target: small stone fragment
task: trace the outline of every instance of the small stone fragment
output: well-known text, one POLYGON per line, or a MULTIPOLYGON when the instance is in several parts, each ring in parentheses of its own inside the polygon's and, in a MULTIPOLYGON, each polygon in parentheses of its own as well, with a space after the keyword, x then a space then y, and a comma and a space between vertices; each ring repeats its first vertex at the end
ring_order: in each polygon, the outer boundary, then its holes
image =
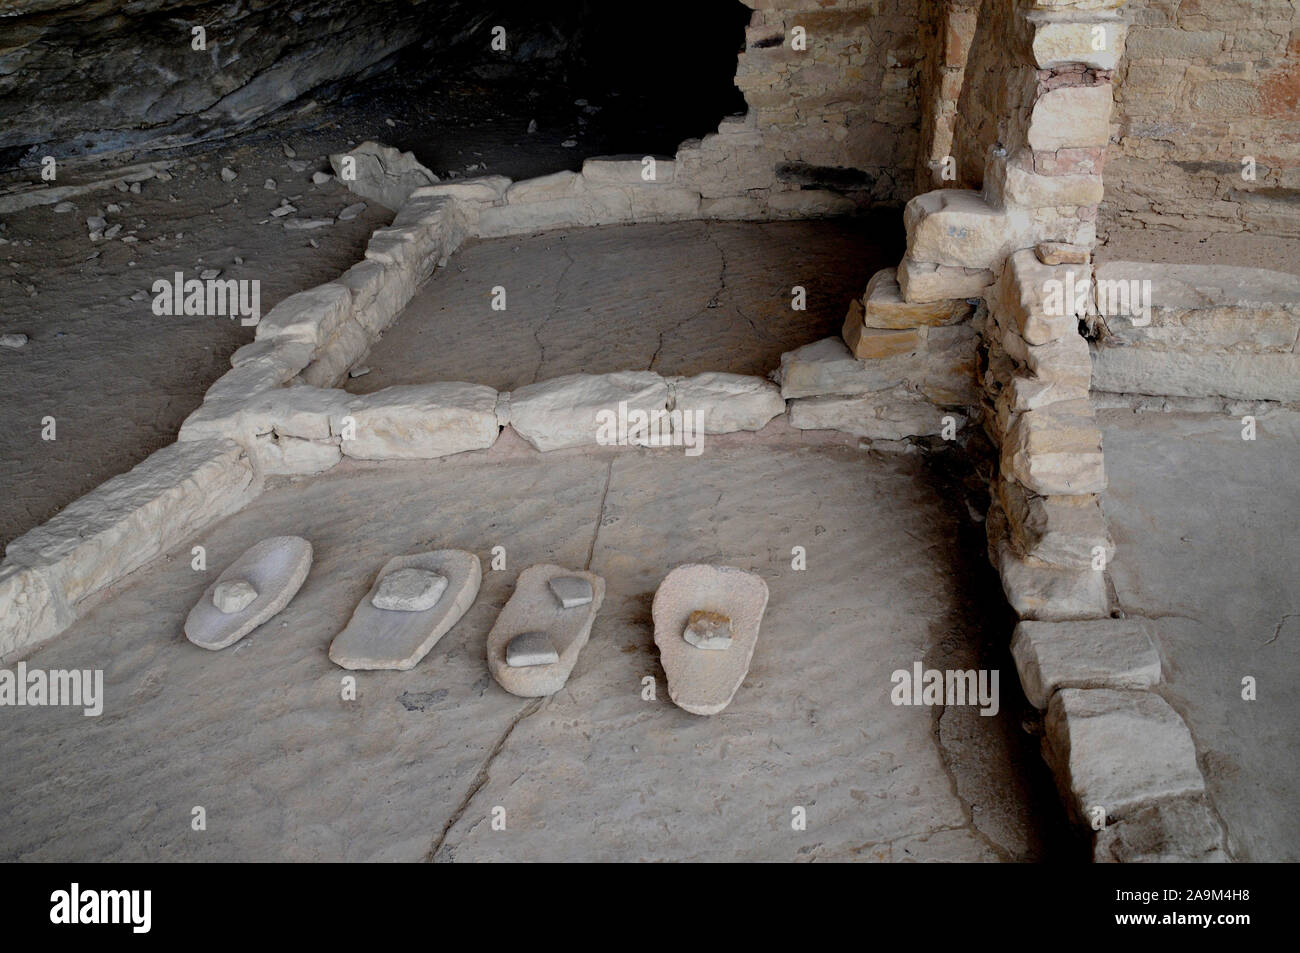
POLYGON ((217 278, 221 273, 221 269, 205 269, 200 274, 200 278, 203 280, 211 280, 217 278))
POLYGON ((349 221, 359 216, 367 207, 366 202, 359 202, 348 206, 339 212, 338 217, 338 221, 349 221))
POLYGON ((53 212, 57 214, 61 214, 74 211, 76 207, 71 201, 63 201, 56 204, 53 209, 53 212))
POLYGON ((590 604, 593 599, 593 591, 591 583, 585 578, 573 576, 558 576, 549 579, 549 585, 553 593, 563 608, 572 608, 590 604))
POLYGON ((506 662, 509 667, 527 667, 552 664, 559 661, 559 655, 546 633, 534 631, 523 633, 513 638, 506 646, 506 662))
POLYGON ((1042 242, 1037 245, 1035 249, 1036 256, 1041 263, 1053 266, 1067 264, 1085 264, 1089 263, 1091 256, 1090 250, 1084 246, 1060 242, 1042 242))
POLYGON ((229 580, 218 584, 214 589, 212 597, 213 603, 222 613, 231 614, 239 612, 256 600, 258 593, 255 587, 246 580, 229 580))
POLYGON ((371 601, 375 608, 389 610, 415 612, 424 611, 435 606, 449 584, 446 577, 428 570, 408 566, 390 573, 383 578, 371 601))
POLYGON ((282 217, 293 213, 297 211, 297 208, 291 204, 285 203, 270 212, 273 217, 282 217))
POLYGON ((323 185, 329 182, 333 179, 332 175, 323 171, 313 172, 312 179, 313 184, 318 185, 323 185))
POLYGON ((306 171, 309 165, 305 160, 289 160, 287 164, 292 171, 298 173, 306 171))
POLYGON ((273 191, 277 189, 277 184, 275 178, 267 178, 264 182, 264 189, 273 191))
POLYGON ((732 645, 732 626, 730 617, 720 613, 702 610, 696 610, 690 614, 683 636, 687 642, 700 649, 713 650, 726 650, 732 645))
POLYGON ((16 349, 21 348, 28 342, 28 336, 22 333, 6 333, 0 335, 0 347, 16 349))
POLYGON ((221 179, 226 182, 233 182, 237 177, 237 173, 228 167, 222 167, 220 174, 221 179))
POLYGON ((349 370, 349 378, 357 378, 370 374, 371 370, 368 366, 360 366, 349 370))
POLYGON ((119 223, 111 226, 104 231, 103 236, 106 239, 111 239, 117 236, 121 231, 122 225, 119 223))
POLYGON ((296 151, 286 142, 281 144, 284 155, 288 158, 292 159, 296 157, 296 151))

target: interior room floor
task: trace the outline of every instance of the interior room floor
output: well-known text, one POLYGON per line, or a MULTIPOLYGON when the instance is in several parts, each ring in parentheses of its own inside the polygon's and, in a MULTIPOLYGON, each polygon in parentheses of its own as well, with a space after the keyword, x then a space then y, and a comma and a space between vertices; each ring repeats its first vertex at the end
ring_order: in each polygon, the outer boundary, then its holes
POLYGON ((1278 409, 1258 418, 1255 441, 1243 440, 1240 416, 1145 413, 1111 409, 1098 414, 1104 435, 1109 487, 1102 500, 1118 550, 1109 570, 1123 611, 1155 620, 1165 671, 1160 690, 1185 719, 1193 735, 1210 795, 1229 832, 1229 845, 1238 861, 1300 861, 1300 819, 1293 808, 1300 771, 1293 734, 1300 719, 1300 700, 1292 689, 1300 680, 1300 656, 1293 650, 1300 633, 1300 597, 1296 590, 1295 554, 1300 551, 1300 490, 1293 477, 1300 468, 1300 414, 1278 409), (1243 679, 1249 676, 1257 682, 1257 700, 1243 699, 1243 679))
POLYGON ((461 380, 507 390, 566 374, 649 369, 666 375, 721 371, 763 376, 778 366, 781 353, 840 331, 851 299, 860 295, 872 273, 898 260, 896 216, 877 219, 759 223, 695 222, 579 229, 467 243, 421 290, 364 361, 370 372, 345 384, 351 392, 368 393, 391 385, 461 380), (495 288, 504 289, 505 310, 493 310, 495 288), (804 288, 806 308, 794 309, 796 286, 804 288))
POLYGON ((493 449, 425 463, 339 467, 320 478, 283 481, 245 508, 109 590, 67 633, 26 660, 31 666, 105 668, 105 711, 96 719, 71 709, 16 709, 0 722, 0 856, 5 859, 586 860, 1002 860, 1086 856, 1069 833, 1005 649, 1010 622, 959 491, 928 456, 867 453, 845 438, 794 433, 777 420, 760 434, 712 438, 698 458, 675 451, 597 449, 538 454, 508 432, 493 449), (762 574, 772 592, 750 673, 728 710, 711 718, 690 715, 671 704, 652 638, 650 599, 669 568, 692 560, 730 564, 762 574), (437 547, 465 547, 484 559, 484 583, 475 606, 417 667, 407 672, 344 672, 327 659, 328 646, 389 555, 437 547), (540 561, 592 569, 606 578, 608 595, 567 686, 549 699, 522 699, 504 692, 487 674, 484 637, 522 569, 540 561), (272 533, 311 539, 316 559, 305 585, 285 611, 231 649, 213 654, 185 641, 181 623, 211 576, 250 544, 272 533), (1000 711, 988 718, 975 707, 894 706, 891 673, 919 662, 927 668, 999 668, 1000 711), (190 569, 190 546, 207 546, 209 573, 190 569), (505 547, 506 569, 490 572, 490 550, 505 547), (357 700, 340 699, 347 675, 356 676, 357 700), (807 549, 807 569, 791 569, 794 546, 807 549), (206 809, 206 831, 192 830, 193 808, 206 809), (504 807, 505 831, 489 822, 504 807), (806 830, 791 824, 803 807, 806 830))

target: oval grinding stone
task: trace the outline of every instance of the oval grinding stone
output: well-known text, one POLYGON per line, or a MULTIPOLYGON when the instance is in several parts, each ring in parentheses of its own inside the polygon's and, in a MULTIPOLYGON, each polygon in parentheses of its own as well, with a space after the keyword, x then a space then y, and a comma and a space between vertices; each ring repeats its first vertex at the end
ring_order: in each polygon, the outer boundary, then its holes
POLYGON ((732 567, 689 563, 673 569, 659 586, 652 604, 654 637, 668 681, 669 695, 675 704, 693 714, 712 715, 726 708, 738 690, 749 669, 769 594, 766 582, 758 575, 732 567), (730 618, 732 644, 722 651, 697 648, 683 637, 691 615, 696 611, 716 613, 730 618))
POLYGON ((486 652, 489 668, 496 681, 510 693, 524 697, 535 697, 553 694, 564 686, 577 661, 579 653, 589 638, 591 629, 604 597, 605 585, 603 578, 593 573, 573 571, 557 565, 543 564, 527 568, 520 575, 514 592, 502 610, 488 635, 486 652), (506 658, 507 646, 518 636, 527 633, 545 633, 559 657, 552 664, 511 667, 506 658), (562 607, 549 584, 555 577, 580 577, 592 587, 592 600, 584 605, 568 608, 562 607))
POLYGON ((477 597, 481 581, 481 563, 475 554, 463 550, 446 549, 392 558, 384 565, 368 593, 362 598, 347 625, 330 644, 329 657, 335 664, 350 670, 408 670, 414 667, 460 619, 477 597), (386 577, 407 568, 421 569, 445 578, 445 590, 431 607, 422 611, 379 609, 372 603, 386 577))
POLYGON ((308 576, 312 562, 312 545, 306 540, 292 535, 263 539, 244 552, 205 591, 186 619, 184 630, 189 641, 206 649, 219 650, 233 644, 278 613, 290 602, 308 576), (226 613, 217 607, 213 597, 218 586, 243 580, 256 590, 257 597, 237 611, 226 613))

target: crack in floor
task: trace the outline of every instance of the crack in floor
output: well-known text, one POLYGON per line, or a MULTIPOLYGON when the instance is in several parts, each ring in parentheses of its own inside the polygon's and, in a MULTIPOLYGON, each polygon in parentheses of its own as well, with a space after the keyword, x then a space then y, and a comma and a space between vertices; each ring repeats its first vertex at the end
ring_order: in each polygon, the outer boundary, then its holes
POLYGON ((518 725, 526 718, 536 713, 547 701, 546 696, 529 701, 514 717, 485 759, 464 798, 450 817, 424 857, 424 862, 433 862, 439 852, 444 846, 449 833, 464 815, 475 796, 486 784, 490 776, 492 764, 502 751, 518 725))
POLYGON ((567 245, 561 244, 560 248, 568 261, 556 280, 555 293, 551 308, 547 314, 533 327, 533 336, 539 350, 538 362, 534 370, 530 383, 536 383, 541 379, 540 374, 546 359, 546 346, 541 339, 541 333, 544 328, 559 310, 560 298, 563 292, 565 280, 569 272, 576 263, 567 245))
MULTIPOLYGON (((531 701, 518 712, 499 738, 480 767, 466 794, 450 817, 424 857, 424 862, 433 862, 438 854, 444 847, 451 831, 464 815, 477 794, 486 784, 490 776, 492 765, 505 748, 509 740, 520 723, 540 710, 551 696, 545 696, 531 701)), ((612 479, 612 471, 615 460, 611 457, 608 465, 592 538, 584 568, 590 570, 605 511, 606 503, 612 479)))

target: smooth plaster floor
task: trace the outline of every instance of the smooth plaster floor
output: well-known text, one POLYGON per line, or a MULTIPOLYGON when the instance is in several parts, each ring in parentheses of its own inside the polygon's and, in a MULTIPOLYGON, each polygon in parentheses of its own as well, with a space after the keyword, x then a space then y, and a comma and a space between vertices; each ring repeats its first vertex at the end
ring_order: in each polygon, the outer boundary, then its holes
POLYGON ((1258 416, 1255 441, 1243 441, 1240 415, 1101 412, 1109 487, 1102 500, 1118 550, 1110 569, 1120 605, 1127 613, 1155 619, 1164 666, 1162 693, 1188 722, 1211 797, 1228 830, 1230 850, 1238 861, 1300 861, 1300 757, 1294 736, 1300 728, 1300 651, 1300 588, 1296 587, 1300 551, 1300 413, 1278 410, 1258 416), (1243 700, 1243 677, 1257 681, 1257 700, 1243 700))
POLYGON ((424 286, 362 362, 371 372, 344 384, 350 392, 369 393, 391 385, 456 379, 507 390, 567 374, 650 369, 669 376, 718 371, 764 376, 778 366, 781 353, 841 331, 850 302, 860 296, 874 271, 896 264, 901 254, 897 212, 866 219, 761 223, 695 222, 576 229, 466 243, 424 286), (505 310, 492 309, 496 288, 504 289, 505 310), (804 309, 793 308, 795 287, 804 288, 804 309))
POLYGON ((12 708, 0 716, 0 858, 8 860, 995 860, 1087 857, 1068 832, 1004 648, 1010 627, 1003 606, 971 599, 998 590, 962 495, 932 458, 865 452, 849 440, 796 434, 777 421, 758 436, 714 437, 696 459, 675 450, 594 449, 538 455, 507 431, 494 449, 426 463, 340 466, 323 477, 280 481, 252 504, 119 584, 63 636, 26 659, 31 667, 104 667, 107 699, 99 719, 68 709, 12 708), (693 561, 728 563, 762 574, 772 591, 751 671, 731 706, 713 718, 688 715, 669 701, 649 624, 652 592, 672 565, 693 561), (326 649, 389 556, 436 547, 467 547, 484 559, 484 584, 475 606, 414 670, 357 673, 358 700, 340 699, 345 672, 329 662, 326 649), (516 698, 492 681, 483 659, 486 633, 523 567, 551 561, 603 574, 609 593, 568 685, 548 700, 516 698), (211 578, 256 539, 285 532, 304 535, 316 546, 313 570, 290 607, 233 648, 214 654, 184 641, 182 620, 211 578), (985 718, 974 708, 896 707, 890 703, 891 672, 918 661, 935 668, 995 667, 1001 670, 1001 712, 985 718), (190 569, 190 547, 207 546, 208 572, 190 569), (505 546, 507 569, 489 571, 490 550, 505 546), (807 571, 791 569, 793 546, 807 548, 807 571), (207 830, 190 828, 195 806, 206 808, 207 830), (792 810, 805 809, 807 830, 792 830, 792 810), (495 807, 505 808, 505 831, 490 826, 495 807), (654 700, 642 699, 647 676, 657 689, 654 700))

